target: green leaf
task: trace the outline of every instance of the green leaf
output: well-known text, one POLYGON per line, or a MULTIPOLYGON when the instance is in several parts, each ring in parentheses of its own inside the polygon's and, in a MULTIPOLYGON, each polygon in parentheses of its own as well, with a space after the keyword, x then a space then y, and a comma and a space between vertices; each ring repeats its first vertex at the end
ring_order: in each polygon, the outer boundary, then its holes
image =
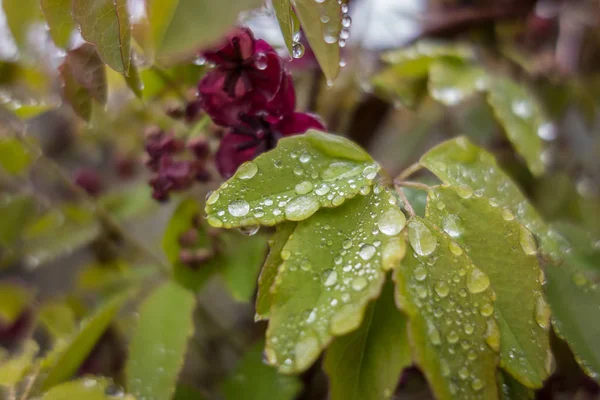
POLYGON ((307 134, 281 139, 275 149, 261 155, 254 160, 241 165, 234 176, 208 197, 206 209, 209 224, 215 227, 223 227, 227 228, 249 226, 260 224, 271 226, 286 220, 299 221, 309 218, 321 207, 337 207, 362 191, 367 192, 380 168, 364 150, 346 139, 325 133, 310 130, 307 134))
POLYGON ((574 354, 575 358, 586 373, 596 380, 600 382, 600 343, 598 339, 600 332, 600 290, 597 284, 587 280, 576 266, 567 262, 560 265, 547 265, 545 271, 547 279, 546 292, 552 315, 553 326, 558 335, 566 340, 574 354))
POLYGON ((435 60, 430 66, 428 87, 430 95, 435 99, 448 106, 453 106, 463 101, 477 92, 487 88, 487 76, 483 68, 478 67, 456 60, 442 60, 435 60))
POLYGON ((195 295, 175 282, 166 282, 155 290, 142 304, 139 313, 139 322, 130 346, 129 358, 126 366, 127 390, 137 397, 149 400, 161 400, 171 398, 174 393, 178 374, 183 364, 188 339, 193 332, 193 313, 195 305, 195 295))
POLYGON ((102 104, 105 104, 107 100, 107 81, 105 67, 94 46, 87 43, 79 47, 68 52, 64 64, 68 65, 71 73, 76 83, 86 89, 90 96, 102 104))
POLYGON ((194 250, 207 249, 211 246, 210 240, 207 234, 205 225, 201 217, 201 204, 195 199, 189 198, 183 200, 179 205, 172 216, 164 233, 162 245, 167 258, 172 267, 172 275, 179 283, 193 291, 198 291, 206 282, 220 265, 216 259, 208 261, 195 270, 180 261, 180 253, 182 249, 179 239, 181 235, 193 229, 198 230, 198 237, 196 243, 189 248, 194 250))
POLYGON ((541 156, 543 149, 542 136, 544 136, 544 130, 552 129, 551 125, 544 114, 541 106, 527 88, 507 78, 496 78, 491 81, 491 86, 488 92, 488 101, 499 121, 503 126, 507 136, 519 154, 523 156, 531 172, 537 176, 544 173, 545 167, 541 156))
POLYGON ((410 108, 415 108, 426 92, 426 83, 425 79, 412 79, 404 78, 395 71, 393 67, 388 67, 373 77, 373 83, 376 94, 380 96, 403 106, 410 108))
POLYGON ((272 295, 266 352, 268 361, 285 373, 298 373, 308 368, 318 357, 321 351, 334 337, 347 334, 360 326, 369 301, 379 296, 385 277, 385 272, 397 266, 404 253, 405 241, 400 233, 406 222, 405 216, 396 204, 396 195, 377 185, 371 193, 351 200, 338 208, 321 210, 313 217, 299 223, 281 252, 283 263, 271 291, 272 295))
POLYGON ((178 384, 174 395, 172 400, 206 400, 206 397, 201 394, 200 391, 193 387, 185 384, 178 384))
POLYGON ((345 336, 335 339, 332 345, 328 348, 324 363, 325 370, 329 376, 331 388, 330 395, 330 400, 370 400, 389 399, 395 388, 400 377, 402 370, 411 365, 411 352, 407 335, 407 319, 396 307, 394 300, 394 286, 390 280, 384 286, 380 297, 368 306, 362 325, 359 329, 345 336))
POLYGON ((66 301, 52 301, 42 305, 38 311, 37 318, 40 323, 51 336, 55 340, 59 340, 73 334, 77 329, 75 315, 72 309, 67 303, 66 301))
POLYGON ((71 15, 67 10, 71 10, 72 6, 73 0, 41 0, 41 6, 50 30, 50 34, 54 42, 58 47, 65 48, 68 46, 71 35, 75 29, 75 25, 71 15))
POLYGON ((528 388, 524 386, 509 375, 504 372, 498 372, 498 379, 500 391, 501 399, 506 400, 530 400, 534 399, 534 394, 533 390, 528 388))
POLYGON ((272 5, 278 22, 288 51, 291 56, 294 52, 293 49, 294 43, 293 36, 299 29, 299 23, 292 7, 290 0, 273 0, 272 5))
POLYGON ((335 1, 330 1, 320 2, 312 0, 291 0, 306 37, 325 76, 328 81, 332 81, 338 76, 340 69, 340 48, 338 41, 342 27, 342 13, 340 9, 340 5, 335 1), (327 24, 320 21, 325 18, 329 18, 327 24))
POLYGON ((0 326, 11 326, 31 304, 34 298, 34 295, 32 291, 22 285, 5 281, 0 281, 0 326))
MULTIPOLYGON (((429 194, 426 216, 428 220, 442 229, 460 246, 450 248, 458 253, 464 249, 479 271, 487 275, 485 283, 496 293, 495 314, 500 328, 500 365, 524 385, 534 388, 540 388, 551 372, 552 355, 550 351, 548 331, 550 323, 542 286, 544 278, 538 263, 531 233, 519 223, 508 209, 503 209, 487 199, 473 195, 467 198, 462 198, 453 187, 432 189, 429 194)), ((467 286, 476 280, 474 275, 467 275, 467 286)))
POLYGON ((18 354, 7 360, 1 360, 0 369, 0 393, 2 393, 1 388, 3 386, 11 387, 20 382, 27 373, 28 370, 32 367, 33 361, 39 350, 38 344, 33 340, 27 340, 18 354))
POLYGON ((125 189, 122 188, 118 191, 108 193, 99 198, 99 204, 118 221, 123 221, 140 215, 156 208, 156 203, 151 196, 151 188, 145 182, 125 189))
POLYGON ((133 285, 139 284, 149 277, 156 275, 158 271, 158 267, 153 265, 149 266, 138 266, 132 267, 123 262, 117 261, 108 265, 104 264, 97 264, 91 265, 85 268, 78 274, 77 281, 77 289, 83 293, 96 292, 107 293, 111 293, 117 290, 122 290, 133 285))
POLYGON ((473 289, 468 282, 469 277, 477 273, 481 290, 486 275, 476 268, 465 253, 456 251, 452 239, 428 221, 414 216, 408 224, 408 235, 410 246, 406 256, 396 272, 398 302, 409 317, 409 335, 415 359, 425 374, 436 398, 441 399, 457 399, 470 398, 497 399, 496 368, 498 362, 499 330, 493 314, 493 291, 488 287, 481 291, 473 289))
POLYGON ((65 341, 56 342, 54 349, 41 361, 40 368, 40 374, 36 383, 36 387, 39 387, 42 392, 71 378, 88 355, 113 319, 119 310, 130 297, 132 293, 128 292, 114 296, 106 301, 92 314, 81 322, 78 331, 65 341))
POLYGON ((0 245, 10 248, 20 237, 27 223, 30 219, 35 208, 35 203, 33 198, 24 195, 10 196, 5 195, 0 198, 0 229, 0 245))
POLYGON ((554 258, 561 256, 567 248, 564 239, 546 225, 539 214, 522 193, 515 183, 511 181, 507 174, 501 170, 493 156, 486 151, 474 145, 466 137, 460 137, 441 144, 431 150, 420 159, 421 164, 432 172, 445 183, 459 187, 465 196, 471 193, 477 196, 482 195, 500 206, 506 208, 515 215, 517 219, 539 238, 542 251, 554 258))
POLYGON ((62 384, 53 388, 42 396, 40 400, 71 400, 75 399, 98 400, 112 400, 117 397, 123 400, 136 400, 133 396, 121 393, 119 388, 112 383, 109 379, 100 377, 86 377, 77 380, 62 384))
POLYGON ((221 233, 220 238, 224 243, 223 255, 219 261, 220 269, 226 284, 234 299, 244 302, 249 302, 254 293, 257 286, 257 278, 266 254, 267 240, 263 235, 258 235, 247 237, 233 233, 225 234, 221 233))
POLYGON ((143 93, 144 85, 141 79, 140 74, 136 65, 132 62, 130 65, 128 75, 123 75, 127 85, 135 95, 136 97, 140 99, 143 97, 143 93))
POLYGON ((261 6, 261 0, 222 0, 217 8, 212 0, 151 0, 148 5, 148 12, 153 41, 157 50, 158 59, 165 64, 172 64, 176 61, 196 54, 198 50, 211 45, 222 38, 234 25, 240 12, 261 6))
POLYGON ((39 19, 41 12, 38 0, 3 0, 2 5, 6 18, 6 22, 11 32, 20 51, 28 51, 28 32, 34 22, 39 19))
POLYGON ((280 375, 277 370, 264 364, 262 360, 262 350, 265 344, 261 341, 253 346, 244 356, 232 373, 224 382, 222 386, 223 393, 226 400, 261 400, 265 399, 276 400, 293 400, 302 388, 302 383, 298 377, 280 375))
POLYGON ((126 8, 126 0, 73 0, 73 17, 79 23, 82 36, 86 41, 94 44, 102 61, 118 72, 128 74, 130 62, 131 33, 128 14, 126 8))
POLYGON ((258 284, 258 291, 255 310, 255 321, 268 319, 272 300, 272 296, 271 289, 281 266, 284 260, 281 257, 281 251, 296 227, 296 223, 292 222, 284 222, 276 226, 276 232, 269 241, 269 253, 260 273, 258 284))

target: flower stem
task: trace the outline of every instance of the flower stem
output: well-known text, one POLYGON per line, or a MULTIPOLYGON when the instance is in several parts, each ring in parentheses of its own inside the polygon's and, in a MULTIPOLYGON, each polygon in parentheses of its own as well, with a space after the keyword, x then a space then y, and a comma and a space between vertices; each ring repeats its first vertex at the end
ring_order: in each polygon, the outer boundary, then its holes
POLYGON ((421 164, 418 162, 411 165, 401 172, 400 173, 394 180, 403 181, 410 176, 423 168, 421 164))
POLYGON ((397 186, 395 187, 396 191, 402 200, 404 205, 404 207, 410 215, 412 217, 416 216, 416 214, 412 206, 408 200, 404 192, 401 187, 397 186))
POLYGON ((421 190, 428 191, 432 188, 431 187, 423 183, 408 181, 394 180, 394 184, 401 187, 407 187, 416 189, 421 190))

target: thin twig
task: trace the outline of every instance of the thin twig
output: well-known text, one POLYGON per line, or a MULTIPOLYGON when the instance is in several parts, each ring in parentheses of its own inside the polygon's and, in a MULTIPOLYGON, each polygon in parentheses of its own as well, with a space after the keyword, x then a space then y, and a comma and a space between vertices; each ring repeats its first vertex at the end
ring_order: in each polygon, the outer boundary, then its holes
POLYGON ((407 187, 421 190, 428 191, 432 188, 431 187, 423 183, 408 181, 394 180, 394 184, 401 187, 407 187))
POLYGON ((395 179, 395 181, 403 181, 407 179, 410 176, 423 168, 423 166, 418 162, 417 162, 404 169, 395 179))
POLYGON ((396 186, 396 191, 403 201, 404 207, 409 213, 411 217, 414 217, 416 214, 412 206, 408 200, 406 196, 401 187, 396 186))

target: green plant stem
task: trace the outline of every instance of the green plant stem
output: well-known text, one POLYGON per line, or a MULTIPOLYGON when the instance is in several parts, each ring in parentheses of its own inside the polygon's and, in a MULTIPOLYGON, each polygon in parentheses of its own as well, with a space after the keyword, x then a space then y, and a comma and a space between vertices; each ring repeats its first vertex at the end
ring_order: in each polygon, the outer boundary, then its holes
POLYGON ((401 187, 408 187, 421 190, 428 191, 432 188, 431 187, 425 184, 417 182, 407 181, 402 181, 396 180, 395 179, 394 184, 401 187))
POLYGON ((402 171, 394 180, 397 181, 403 181, 407 179, 410 176, 423 168, 421 164, 417 162, 411 165, 402 171))
POLYGON ((408 200, 406 196, 401 187, 395 186, 396 191, 403 201, 404 207, 410 215, 413 218, 416 214, 412 206, 408 200))

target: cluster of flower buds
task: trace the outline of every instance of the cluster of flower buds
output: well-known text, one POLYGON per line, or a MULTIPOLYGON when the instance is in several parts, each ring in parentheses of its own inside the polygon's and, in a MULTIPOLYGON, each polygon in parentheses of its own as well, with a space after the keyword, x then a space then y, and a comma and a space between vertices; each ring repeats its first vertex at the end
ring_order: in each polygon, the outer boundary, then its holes
POLYGON ((153 197, 159 201, 167 201, 171 192, 182 191, 190 188, 194 182, 206 182, 210 179, 210 175, 206 168, 206 160, 209 154, 209 146, 207 140, 202 137, 195 137, 186 142, 175 137, 173 133, 168 133, 156 127, 147 129, 146 136, 146 150, 147 156, 146 165, 153 173, 149 183, 153 189, 153 197))
POLYGON ((324 130, 324 125, 318 118, 310 114, 295 112, 295 92, 292 77, 285 69, 283 61, 272 47, 263 40, 256 40, 248 28, 237 28, 218 48, 201 53, 202 57, 216 67, 207 73, 198 85, 201 107, 211 118, 214 123, 228 129, 221 141, 215 160, 218 171, 225 178, 231 177, 243 162, 251 160, 261 153, 274 148, 278 140, 283 137, 303 133, 312 128, 324 130))
POLYGON ((179 258, 180 262, 193 269, 197 269, 204 263, 214 256, 214 252, 212 248, 198 248, 198 243, 200 223, 200 216, 197 215, 192 218, 192 227, 179 236, 179 243, 181 247, 179 258))

